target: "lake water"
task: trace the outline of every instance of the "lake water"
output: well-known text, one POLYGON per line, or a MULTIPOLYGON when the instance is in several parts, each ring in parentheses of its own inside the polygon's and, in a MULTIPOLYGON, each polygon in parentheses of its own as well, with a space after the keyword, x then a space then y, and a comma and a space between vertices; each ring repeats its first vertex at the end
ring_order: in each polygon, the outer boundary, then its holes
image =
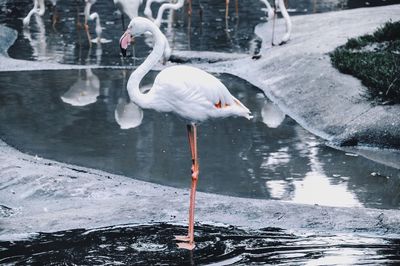
POLYGON ((255 265, 263 264, 284 265, 397 265, 400 261, 400 243, 399 239, 375 238, 348 234, 344 235, 328 235, 324 236, 306 235, 298 236, 276 228, 266 228, 258 230, 245 230, 232 227, 223 227, 203 225, 196 227, 196 249, 191 252, 185 250, 177 249, 173 238, 173 234, 182 234, 186 232, 186 227, 168 224, 151 224, 147 225, 127 225, 91 230, 77 229, 52 233, 40 233, 27 240, 11 242, 0 242, 0 263, 23 265, 131 265, 255 265))
MULTIPOLYGON (((190 168, 191 164, 185 122, 172 114, 159 113, 151 110, 142 110, 128 101, 126 90, 126 80, 131 70, 99 70, 43 71, 25 72, 23 80, 18 72, 0 73, 0 84, 8 84, 0 88, 0 138, 23 152, 68 163, 104 170, 138 179, 181 188, 188 188, 190 184, 190 168), (124 130, 120 128, 135 127, 124 130)), ((229 90, 253 112, 254 119, 250 121, 242 118, 231 118, 207 122, 199 126, 199 151, 201 170, 199 185, 200 191, 243 197, 267 199, 276 199, 300 203, 353 207, 358 206, 399 209, 400 205, 399 189, 400 185, 399 170, 369 160, 357 155, 337 150, 326 146, 323 141, 306 131, 271 103, 260 90, 245 81, 230 75, 218 76, 229 90)), ((146 87, 152 82, 157 72, 150 72, 143 82, 146 87)))

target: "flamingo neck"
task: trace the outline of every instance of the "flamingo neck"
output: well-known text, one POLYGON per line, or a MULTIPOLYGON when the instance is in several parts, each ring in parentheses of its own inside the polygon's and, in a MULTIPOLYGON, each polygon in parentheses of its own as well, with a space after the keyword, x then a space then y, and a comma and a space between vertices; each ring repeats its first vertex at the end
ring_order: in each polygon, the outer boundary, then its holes
POLYGON ((176 10, 182 7, 184 3, 184 0, 178 0, 177 2, 173 4, 171 3, 166 3, 162 4, 158 11, 156 21, 155 19, 155 23, 158 27, 159 26, 161 25, 161 21, 163 16, 163 12, 164 14, 165 10, 170 9, 176 10))
POLYGON ((143 63, 131 74, 128 81, 127 88, 130 99, 142 108, 146 108, 150 107, 151 101, 151 89, 148 93, 144 94, 141 92, 139 87, 140 83, 146 74, 150 71, 153 66, 157 64, 160 59, 163 55, 165 48, 164 40, 163 39, 163 35, 159 29, 152 22, 148 21, 144 21, 145 25, 145 30, 151 32, 154 39, 154 43, 153 50, 143 63))
POLYGON ((149 19, 153 21, 154 20, 151 8, 151 4, 154 2, 158 3, 162 3, 167 1, 169 0, 147 0, 146 3, 146 5, 144 11, 145 16, 149 18, 149 19))
POLYGON ((92 4, 89 2, 87 2, 84 9, 85 21, 86 25, 88 20, 89 19, 91 6, 92 4))
POLYGON ((100 18, 97 12, 93 12, 95 13, 90 14, 90 20, 95 20, 96 22, 96 29, 95 27, 96 33, 98 38, 100 38, 102 31, 101 25, 100 18))

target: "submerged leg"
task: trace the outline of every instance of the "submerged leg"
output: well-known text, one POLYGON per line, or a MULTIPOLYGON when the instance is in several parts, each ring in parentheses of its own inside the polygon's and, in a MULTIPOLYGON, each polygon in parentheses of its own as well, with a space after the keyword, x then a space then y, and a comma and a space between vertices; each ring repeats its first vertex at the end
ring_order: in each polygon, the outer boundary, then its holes
POLYGON ((229 14, 229 1, 231 0, 226 0, 226 6, 225 19, 227 19, 229 14))
POLYGON ((192 0, 188 0, 188 16, 191 16, 192 14, 192 0))
POLYGON ((187 130, 188 128, 188 135, 190 147, 192 158, 192 182, 190 196, 189 216, 188 235, 186 236, 177 236, 175 240, 184 241, 183 243, 178 243, 178 247, 191 250, 195 247, 194 238, 194 221, 195 201, 197 182, 198 178, 199 168, 197 152, 197 130, 196 125, 188 125, 187 130))
POLYGON ((235 1, 235 5, 236 17, 240 16, 239 15, 239 5, 238 0, 235 1))

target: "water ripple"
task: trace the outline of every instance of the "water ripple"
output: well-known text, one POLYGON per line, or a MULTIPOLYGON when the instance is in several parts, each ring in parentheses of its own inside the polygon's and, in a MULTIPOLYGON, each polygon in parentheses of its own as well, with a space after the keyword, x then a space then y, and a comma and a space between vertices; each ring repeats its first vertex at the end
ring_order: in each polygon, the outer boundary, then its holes
POLYGON ((375 238, 355 235, 305 236, 294 235, 278 228, 266 228, 258 230, 245 230, 233 227, 223 227, 207 225, 196 225, 196 249, 192 252, 185 250, 178 249, 173 239, 174 235, 186 233, 186 227, 178 225, 161 223, 145 225, 128 225, 90 230, 76 229, 53 233, 41 233, 27 240, 11 242, 0 242, 0 263, 9 263, 15 265, 25 264, 56 265, 156 265, 200 265, 205 264, 210 265, 272 264, 283 265, 304 264, 308 265, 379 264, 383 265, 400 263, 400 240, 396 239, 375 238))

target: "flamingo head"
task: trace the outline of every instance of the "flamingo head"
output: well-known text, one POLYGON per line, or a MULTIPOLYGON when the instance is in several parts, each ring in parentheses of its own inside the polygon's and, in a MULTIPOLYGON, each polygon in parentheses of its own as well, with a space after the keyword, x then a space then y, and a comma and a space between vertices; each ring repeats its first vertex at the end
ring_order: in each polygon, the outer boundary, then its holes
POLYGON ((130 33, 127 30, 121 37, 119 41, 121 53, 122 53, 123 57, 126 57, 126 54, 127 48, 132 41, 132 37, 130 33))
POLYGON ((151 21, 145 18, 140 17, 136 17, 131 20, 131 21, 128 26, 127 30, 125 32, 121 37, 119 41, 121 52, 124 57, 126 56, 126 51, 129 44, 134 43, 134 37, 142 35, 145 32, 149 30, 149 26, 153 23, 151 21))

